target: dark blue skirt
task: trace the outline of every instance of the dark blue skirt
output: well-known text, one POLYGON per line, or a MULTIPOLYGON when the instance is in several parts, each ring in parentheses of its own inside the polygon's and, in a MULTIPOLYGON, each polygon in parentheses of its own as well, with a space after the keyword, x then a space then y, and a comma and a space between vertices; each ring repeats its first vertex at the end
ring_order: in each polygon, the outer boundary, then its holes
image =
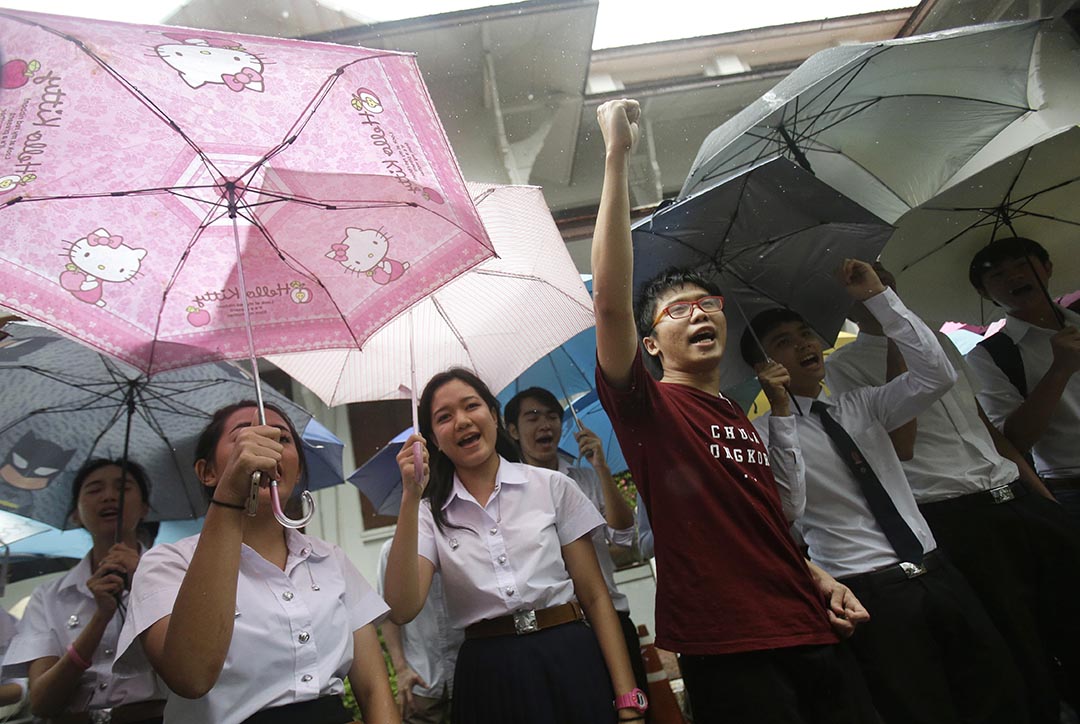
POLYGON ((460 650, 455 671, 452 716, 452 724, 607 724, 616 720, 611 682, 594 632, 584 622, 573 622, 530 634, 466 640, 460 650))

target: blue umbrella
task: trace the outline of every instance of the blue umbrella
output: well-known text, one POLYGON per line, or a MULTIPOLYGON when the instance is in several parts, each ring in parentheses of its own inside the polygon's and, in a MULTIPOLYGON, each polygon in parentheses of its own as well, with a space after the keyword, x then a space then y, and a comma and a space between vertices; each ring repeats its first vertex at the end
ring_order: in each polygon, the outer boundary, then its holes
MULTIPOLYGON (((562 399, 568 399, 593 389, 596 364, 596 331, 594 326, 579 333, 536 362, 496 395, 503 406, 520 391, 532 387, 540 387, 548 390, 562 399)), ((590 278, 585 283, 587 290, 592 293, 592 282, 590 278)))
POLYGON ((398 516, 402 496, 402 489, 400 472, 396 462, 396 455, 414 430, 410 426, 397 435, 372 457, 359 468, 348 476, 347 480, 356 486, 370 501, 379 515, 398 516))
MULTIPOLYGON (((252 379, 234 364, 218 363, 159 373, 149 379, 131 367, 45 329, 30 325, 7 325, 8 338, 0 339, 0 372, 6 394, 0 410, 0 502, 4 509, 59 527, 66 526, 72 479, 82 464, 93 457, 119 457, 130 448, 132 457, 146 468, 151 480, 150 520, 192 518, 204 513, 206 502, 192 468, 194 441, 216 407, 251 398, 252 379)), ((342 482, 341 452, 344 445, 320 426, 312 427, 314 441, 305 441, 313 489, 342 482)), ((300 430, 307 432, 312 415, 275 391, 265 390, 265 397, 283 409, 300 430)))

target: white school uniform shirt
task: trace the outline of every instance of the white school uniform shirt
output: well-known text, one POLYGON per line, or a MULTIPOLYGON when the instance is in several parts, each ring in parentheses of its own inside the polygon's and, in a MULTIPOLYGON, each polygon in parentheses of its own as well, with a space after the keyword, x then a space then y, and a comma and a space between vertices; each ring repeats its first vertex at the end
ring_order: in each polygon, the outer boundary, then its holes
MULTIPOLYGON (((429 686, 423 687, 418 684, 413 686, 413 692, 421 697, 440 698, 445 693, 449 697, 452 693, 455 666, 459 649, 464 640, 464 631, 450 625, 440 574, 435 573, 425 603, 419 614, 410 622, 399 627, 406 662, 429 686)), ((393 542, 392 538, 386 541, 381 550, 377 574, 378 591, 382 596, 390 550, 393 542)))
MULTIPOLYGON (((0 661, 2 661, 10 644, 17 632, 19 620, 4 608, 0 608, 0 661)), ((24 677, 15 677, 4 675, 0 683, 5 684, 14 683, 20 687, 22 692, 22 699, 18 703, 4 706, 0 706, 0 721, 4 721, 21 708, 22 704, 26 701, 28 690, 28 679, 24 677)))
MULTIPOLYGON (((35 588, 4 658, 4 677, 28 677, 30 662, 43 657, 62 657, 89 623, 98 607, 86 583, 92 574, 89 552, 68 574, 35 588)), ((125 617, 118 611, 108 623, 97 648, 90 659, 91 667, 81 674, 78 685, 65 711, 74 712, 112 708, 134 702, 166 699, 167 689, 157 678, 140 650, 132 659, 128 671, 121 675, 113 674, 112 667, 125 617)), ((130 594, 125 591, 120 598, 122 607, 130 607, 130 594)), ((137 570, 142 571, 145 553, 137 570)))
MULTIPOLYGON (((1045 432, 1031 449, 1037 473, 1046 479, 1080 477, 1080 374, 1074 374, 1070 379, 1057 405, 1052 412, 1045 432)), ((998 429, 1004 429, 1005 421, 1025 400, 1000 369, 986 350, 976 345, 965 357, 981 388, 976 395, 988 417, 998 429)), ((1032 325, 1010 315, 1004 327, 997 333, 1006 335, 1019 347, 1029 394, 1047 372, 1053 359, 1050 339, 1056 332, 1032 325)), ((1059 306, 1067 325, 1080 327, 1080 314, 1059 306)))
MULTIPOLYGON (((169 693, 165 710, 165 722, 231 724, 241 722, 260 710, 342 693, 345 679, 353 660, 353 631, 380 620, 390 610, 337 546, 286 528, 288 555, 284 572, 245 544, 241 550, 234 628, 231 643, 218 681, 206 696, 192 700, 169 693)), ((131 657, 142 658, 142 649, 138 636, 171 612, 200 537, 195 535, 170 544, 156 546, 144 556, 134 578, 128 615, 120 639, 116 671, 125 671, 131 657)))
MULTIPOLYGON (((887 433, 920 414, 952 386, 957 376, 930 329, 908 310, 890 289, 864 302, 881 324, 885 332, 901 348, 909 370, 882 387, 865 387, 831 397, 822 391, 817 398, 829 406, 829 413, 854 441, 926 553, 938 546, 918 507, 887 433)), ((799 488, 788 483, 794 474, 789 463, 779 455, 770 455, 772 467, 786 510, 801 511, 793 524, 808 546, 811 560, 837 579, 877 570, 900 562, 872 513, 856 479, 835 449, 818 415, 811 411, 812 398, 794 396, 804 415, 794 414, 800 447, 805 461, 805 486, 801 501, 797 498, 799 488)), ((770 414, 755 419, 755 427, 767 445, 770 414)))
POLYGON ((454 475, 452 490, 443 508, 449 524, 464 527, 437 529, 428 499, 419 508, 418 554, 432 562, 442 578, 451 625, 462 629, 475 622, 530 609, 537 610, 570 602, 574 597, 574 587, 563 561, 561 548, 605 524, 598 511, 572 480, 556 471, 500 460, 495 489, 483 508, 454 475))
MULTIPOLYGON (((1006 485, 1019 479, 1019 470, 1013 462, 999 454, 990 435, 978 414, 975 392, 962 356, 946 336, 938 333, 937 338, 958 376, 955 386, 918 416, 914 458, 901 463, 918 504, 937 502, 1006 485)), ((834 352, 826 361, 826 384, 834 395, 860 387, 884 385, 886 381, 887 338, 861 332, 853 342, 834 352)))
MULTIPOLYGON (((634 538, 634 525, 624 529, 615 529, 606 524, 593 530, 591 536, 601 570, 614 607, 618 611, 629 614, 629 602, 626 596, 619 591, 614 579, 615 565, 608 547, 609 543, 628 548, 633 546, 634 538)), ((560 472, 574 481, 606 521, 606 507, 599 477, 594 468, 582 466, 572 466, 560 456, 558 465, 560 472)))

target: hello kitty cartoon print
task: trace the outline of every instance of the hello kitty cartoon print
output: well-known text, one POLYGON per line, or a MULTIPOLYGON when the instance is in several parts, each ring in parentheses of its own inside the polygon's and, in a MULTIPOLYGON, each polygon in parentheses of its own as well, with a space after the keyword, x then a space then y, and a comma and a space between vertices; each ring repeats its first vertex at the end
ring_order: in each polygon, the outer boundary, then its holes
POLYGON ((100 228, 73 242, 68 251, 69 262, 60 276, 60 285, 80 301, 100 307, 106 307, 103 297, 103 282, 117 283, 131 281, 139 271, 141 263, 147 254, 147 250, 124 245, 122 236, 110 234, 105 228, 100 228))
POLYGON ((389 237, 381 230, 348 227, 346 231, 346 236, 342 243, 331 244, 331 250, 326 257, 337 262, 350 272, 356 274, 363 274, 371 278, 377 284, 386 285, 399 279, 410 267, 409 263, 386 257, 389 251, 389 237))
POLYGON ((229 40, 201 37, 186 37, 182 34, 168 33, 167 37, 175 41, 156 46, 155 50, 159 58, 176 71, 190 88, 196 89, 208 84, 220 84, 234 92, 250 91, 263 93, 263 61, 256 55, 243 49, 239 44, 229 40))

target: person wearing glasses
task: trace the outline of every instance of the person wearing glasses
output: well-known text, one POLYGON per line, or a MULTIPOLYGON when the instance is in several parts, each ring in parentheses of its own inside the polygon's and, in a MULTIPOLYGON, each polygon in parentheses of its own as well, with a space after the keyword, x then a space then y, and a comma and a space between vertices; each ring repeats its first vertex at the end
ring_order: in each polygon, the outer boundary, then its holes
MULTIPOLYGON (((656 606, 657 645, 680 654, 681 667, 695 717, 698 721, 871 723, 875 716, 854 660, 838 643, 837 633, 849 635, 868 615, 852 593, 818 568, 810 567, 791 538, 767 450, 741 408, 720 393, 720 363, 727 343, 722 293, 711 281, 691 272, 670 269, 643 286, 636 306, 632 300, 633 252, 631 243, 628 162, 638 135, 639 105, 630 99, 605 102, 597 112, 606 147, 605 175, 592 249, 593 292, 597 335, 597 386, 652 524, 658 571, 656 606), (644 367, 646 354, 662 367, 662 378, 656 381, 644 367)), ((769 426, 775 448, 786 458, 802 465, 782 369, 772 364, 758 374, 775 414, 769 426)))
POLYGON ((618 588, 614 580, 615 566, 609 545, 630 549, 634 544, 635 514, 617 486, 608 466, 600 439, 594 432, 583 426, 575 434, 581 460, 587 461, 589 465, 571 465, 560 453, 558 446, 562 428, 564 412, 553 392, 540 387, 532 387, 521 391, 507 402, 504 412, 507 431, 517 444, 525 464, 557 471, 573 480, 605 519, 606 525, 592 530, 592 540, 604 579, 620 622, 638 687, 647 691, 648 682, 636 626, 630 616, 629 600, 618 588))

